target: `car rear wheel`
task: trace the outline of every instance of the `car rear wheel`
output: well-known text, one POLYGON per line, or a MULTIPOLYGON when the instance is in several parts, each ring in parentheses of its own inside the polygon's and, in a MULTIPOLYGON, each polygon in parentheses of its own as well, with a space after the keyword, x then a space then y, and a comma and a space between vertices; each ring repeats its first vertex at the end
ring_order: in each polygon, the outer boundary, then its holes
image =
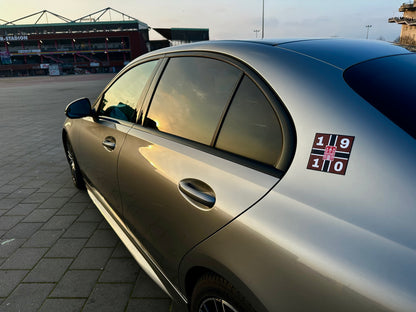
POLYGON ((197 282, 192 295, 190 312, 254 312, 254 310, 242 295, 227 281, 221 277, 215 274, 210 273, 202 276, 197 282))
POLYGON ((74 154, 72 147, 69 141, 67 139, 66 142, 66 154, 68 162, 70 167, 72 178, 72 180, 75 186, 79 189, 84 190, 85 188, 85 183, 74 154))

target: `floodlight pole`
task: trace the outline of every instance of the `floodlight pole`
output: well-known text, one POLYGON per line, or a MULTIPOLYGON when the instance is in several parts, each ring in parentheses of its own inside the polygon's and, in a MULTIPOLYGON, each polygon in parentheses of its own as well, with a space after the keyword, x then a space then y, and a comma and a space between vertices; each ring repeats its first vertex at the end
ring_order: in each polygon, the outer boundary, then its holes
POLYGON ((264 39, 264 0, 262 0, 262 34, 261 38, 264 39))
POLYGON ((366 25, 365 27, 367 28, 367 32, 366 39, 368 39, 369 31, 369 29, 373 26, 371 25, 366 25))

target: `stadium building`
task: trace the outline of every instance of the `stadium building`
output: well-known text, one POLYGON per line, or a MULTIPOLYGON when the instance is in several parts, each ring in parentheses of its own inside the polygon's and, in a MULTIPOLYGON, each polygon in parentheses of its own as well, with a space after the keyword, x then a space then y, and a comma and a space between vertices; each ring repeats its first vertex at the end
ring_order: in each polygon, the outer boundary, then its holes
POLYGON ((413 3, 404 3, 399 7, 399 12, 403 12, 403 17, 393 17, 388 20, 391 23, 396 23, 402 25, 400 37, 400 44, 407 45, 416 46, 416 4, 414 0, 413 3))
POLYGON ((0 51, 0 76, 53 75, 94 72, 116 72, 133 59, 149 51, 179 43, 198 41, 209 39, 209 29, 174 28, 166 29, 154 28, 165 39, 154 41, 149 40, 149 33, 150 27, 146 24, 125 14, 110 8, 106 9, 72 20, 45 10, 8 22, 0 19, 0 51), (112 16, 119 16, 118 21, 112 21, 112 16), (30 19, 36 19, 33 23, 26 23, 30 19), (55 21, 50 23, 50 18, 55 21))

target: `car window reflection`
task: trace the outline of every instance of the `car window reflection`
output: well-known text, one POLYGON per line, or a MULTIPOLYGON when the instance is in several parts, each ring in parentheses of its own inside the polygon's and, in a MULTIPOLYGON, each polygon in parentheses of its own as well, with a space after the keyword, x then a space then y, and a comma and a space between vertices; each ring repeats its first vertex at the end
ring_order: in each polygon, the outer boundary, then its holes
POLYGON ((198 142, 209 145, 212 140, 217 126, 225 107, 229 101, 241 74, 240 70, 226 63, 212 59, 196 57, 179 57, 170 60, 157 88, 147 116, 153 122, 147 121, 152 128, 198 142))

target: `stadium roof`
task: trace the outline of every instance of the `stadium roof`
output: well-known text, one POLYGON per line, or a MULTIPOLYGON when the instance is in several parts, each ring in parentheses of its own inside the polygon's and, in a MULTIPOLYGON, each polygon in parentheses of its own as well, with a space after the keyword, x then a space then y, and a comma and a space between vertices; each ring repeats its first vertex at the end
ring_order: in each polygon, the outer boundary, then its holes
POLYGON ((0 25, 0 31, 7 32, 27 34, 40 32, 45 33, 79 32, 84 32, 93 29, 97 31, 113 31, 134 30, 149 29, 149 26, 135 18, 109 7, 74 20, 71 20, 67 18, 49 11, 45 10, 19 18, 9 22, 0 19, 6 23, 0 25), (112 13, 117 16, 122 17, 113 21, 112 13), (54 22, 50 24, 49 19, 52 19, 54 22), (32 20, 32 23, 27 21, 32 20))

